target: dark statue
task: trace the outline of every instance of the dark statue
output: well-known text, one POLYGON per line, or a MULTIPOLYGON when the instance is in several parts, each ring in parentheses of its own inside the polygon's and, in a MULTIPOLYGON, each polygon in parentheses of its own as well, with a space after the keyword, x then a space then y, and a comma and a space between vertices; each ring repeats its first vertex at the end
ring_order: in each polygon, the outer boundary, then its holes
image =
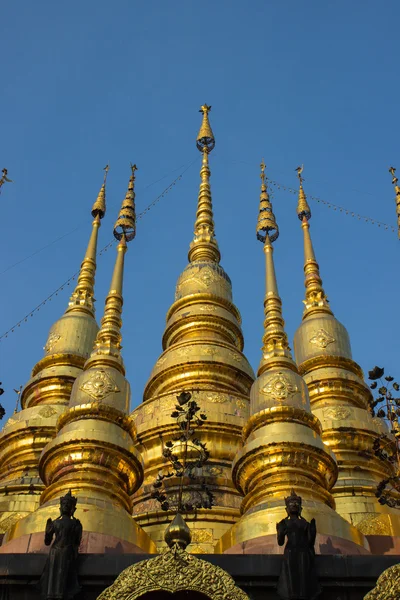
POLYGON ((50 517, 47 522, 44 541, 48 547, 54 539, 40 582, 40 586, 43 600, 71 600, 81 590, 77 577, 77 558, 82 536, 82 526, 79 520, 73 516, 76 509, 77 499, 69 492, 60 499, 60 516, 53 521, 50 517))
POLYGON ((316 536, 316 524, 313 518, 310 523, 301 516, 302 506, 302 500, 292 489, 290 497, 285 498, 287 517, 277 524, 277 541, 280 546, 284 545, 286 536, 287 541, 284 551, 282 568, 277 588, 279 596, 284 600, 314 600, 322 591, 318 581, 314 565, 315 559, 314 547, 316 536))

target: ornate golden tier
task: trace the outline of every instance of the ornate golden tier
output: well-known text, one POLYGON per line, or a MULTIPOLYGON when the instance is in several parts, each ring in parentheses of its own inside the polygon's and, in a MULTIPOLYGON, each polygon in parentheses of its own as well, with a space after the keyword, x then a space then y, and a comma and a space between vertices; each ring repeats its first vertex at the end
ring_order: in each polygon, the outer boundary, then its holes
POLYGON ((100 219, 105 215, 105 181, 92 208, 93 223, 90 239, 80 271, 76 287, 71 296, 66 313, 51 327, 44 350, 46 355, 33 367, 31 378, 22 390, 21 399, 22 410, 11 417, 0 434, 0 455, 1 459, 0 480, 0 531, 4 533, 15 522, 38 507, 40 495, 44 488, 38 472, 39 457, 46 444, 55 436, 57 418, 67 406, 75 379, 81 372, 85 363, 91 352, 98 329, 94 313, 94 281, 96 266, 96 252, 100 219))
POLYGON ((266 188, 264 170, 266 166, 262 163, 262 187, 260 202, 260 213, 257 226, 257 238, 263 242, 266 259, 266 284, 263 353, 256 381, 252 385, 250 396, 250 418, 243 431, 244 445, 234 460, 232 475, 237 488, 244 496, 241 508, 242 515, 239 521, 223 536, 216 546, 215 552, 264 552, 276 547, 276 523, 285 517, 285 497, 289 495, 292 487, 303 499, 305 517, 316 517, 318 534, 333 537, 339 552, 350 547, 354 552, 363 551, 368 547, 363 535, 336 513, 334 501, 330 493, 337 476, 337 465, 334 455, 321 440, 321 426, 318 419, 311 414, 307 387, 292 358, 282 316, 282 304, 277 287, 271 239, 276 239, 279 233, 266 188))
POLYGON ((163 337, 163 352, 154 367, 144 391, 144 402, 131 413, 137 428, 138 447, 144 459, 144 485, 133 497, 135 517, 159 546, 164 545, 164 529, 173 514, 161 510, 157 502, 151 498, 152 485, 159 471, 164 469, 163 446, 176 432, 176 423, 170 416, 176 402, 176 395, 185 390, 190 391, 208 418, 199 433, 199 438, 210 448, 211 457, 203 473, 207 483, 215 497, 215 505, 211 510, 201 509, 194 515, 186 514, 185 519, 191 526, 192 542, 187 551, 202 553, 212 552, 215 542, 239 516, 240 497, 232 483, 230 472, 232 461, 241 444, 241 430, 248 417, 248 393, 255 376, 243 353, 243 337, 239 312, 233 303, 231 281, 219 263, 220 254, 215 236, 209 176, 208 155, 215 143, 208 119, 209 106, 203 105, 203 124, 196 142, 203 155, 203 160, 194 238, 189 251, 189 263, 177 281, 175 301, 168 312, 166 328, 163 337))
POLYGON ((155 546, 131 517, 132 505, 130 497, 139 487, 143 479, 142 459, 134 446, 135 431, 129 415, 130 401, 130 387, 125 377, 125 371, 121 354, 121 319, 123 299, 122 295, 124 256, 127 249, 126 241, 133 238, 135 229, 134 200, 134 168, 132 173, 127 194, 114 230, 114 235, 121 240, 117 248, 117 257, 109 292, 106 299, 104 315, 90 358, 86 361, 83 372, 76 378, 67 410, 60 417, 57 424, 57 435, 43 450, 39 464, 40 475, 46 486, 41 498, 41 507, 10 529, 5 538, 6 544, 12 551, 14 540, 26 536, 42 535, 47 518, 57 516, 59 499, 70 488, 78 498, 78 513, 86 536, 95 536, 97 543, 96 552, 102 552, 111 545, 124 547, 131 551, 155 552, 155 546))
POLYGON ((381 420, 373 418, 367 409, 371 393, 363 378, 362 370, 352 358, 349 336, 344 326, 334 317, 324 290, 309 231, 309 221, 311 214, 302 185, 300 185, 298 211, 304 235, 305 271, 305 307, 302 323, 294 336, 294 349, 297 363, 308 387, 313 412, 319 419, 323 427, 322 439, 334 453, 338 461, 339 469, 338 479, 332 491, 336 504, 336 511, 358 528, 363 534, 400 536, 400 516, 396 510, 380 504, 375 495, 377 484, 390 474, 390 467, 375 456, 372 448, 374 440, 387 430, 381 420))

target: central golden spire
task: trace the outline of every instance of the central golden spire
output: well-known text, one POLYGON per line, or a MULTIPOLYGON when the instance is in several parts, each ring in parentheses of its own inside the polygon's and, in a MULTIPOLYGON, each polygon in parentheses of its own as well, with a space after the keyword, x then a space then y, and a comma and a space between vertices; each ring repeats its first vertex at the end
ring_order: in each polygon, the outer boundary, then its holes
POLYGON ((314 313, 322 313, 333 314, 330 308, 328 299, 322 285, 322 281, 319 270, 319 266, 316 259, 311 239, 309 228, 309 221, 311 217, 311 211, 309 207, 303 187, 304 180, 302 176, 303 166, 296 169, 300 183, 297 210, 297 214, 302 224, 304 239, 304 253, 305 293, 303 320, 314 313))
POLYGON ((282 302, 279 295, 274 263, 272 243, 279 237, 279 230, 268 194, 265 172, 265 165, 263 160, 261 164, 261 185, 260 204, 256 230, 257 239, 263 243, 266 261, 266 291, 264 303, 264 313, 265 317, 264 324, 263 346, 262 348, 263 354, 259 368, 258 376, 275 363, 280 363, 283 359, 286 367, 296 370, 290 351, 287 335, 284 328, 284 320, 282 314, 282 302))
POLYGON ((203 119, 196 142, 197 148, 203 153, 202 165, 200 173, 201 181, 198 198, 198 204, 194 232, 194 238, 190 246, 188 257, 190 262, 198 260, 209 260, 219 263, 221 257, 217 241, 215 237, 215 232, 210 184, 209 180, 211 175, 209 165, 208 156, 215 146, 215 139, 209 121, 208 114, 212 107, 205 104, 199 110, 203 115, 203 119))

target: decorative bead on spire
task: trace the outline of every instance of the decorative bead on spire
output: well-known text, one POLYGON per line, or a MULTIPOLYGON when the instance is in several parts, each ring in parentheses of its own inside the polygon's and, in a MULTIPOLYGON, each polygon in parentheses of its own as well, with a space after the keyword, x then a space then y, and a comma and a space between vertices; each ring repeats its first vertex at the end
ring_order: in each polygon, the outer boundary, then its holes
POLYGON ((264 303, 264 330, 262 351, 263 355, 258 372, 259 376, 266 368, 270 368, 276 358, 278 363, 283 358, 287 359, 289 368, 296 370, 290 351, 287 335, 284 328, 284 320, 282 314, 282 302, 279 294, 273 257, 273 249, 272 242, 278 238, 279 230, 272 208, 267 191, 264 160, 261 164, 261 189, 259 213, 256 230, 257 239, 263 243, 266 260, 266 291, 264 303))
POLYGON ((122 204, 114 229, 114 237, 120 241, 117 247, 117 255, 110 287, 105 303, 105 310, 100 329, 97 335, 92 354, 85 366, 86 371, 94 362, 99 363, 105 360, 117 368, 124 374, 124 367, 121 352, 121 346, 122 337, 121 332, 122 322, 121 318, 123 303, 123 287, 124 257, 127 250, 127 243, 135 238, 136 230, 135 196, 134 188, 136 165, 131 165, 131 175, 128 186, 128 190, 122 204))
POLYGON ((303 320, 313 313, 320 312, 333 314, 330 308, 328 299, 322 286, 322 280, 320 276, 319 267, 315 255, 311 239, 308 222, 311 217, 311 211, 306 199, 306 196, 303 187, 304 178, 302 176, 303 166, 296 168, 300 183, 297 210, 297 214, 302 224, 304 239, 304 253, 305 293, 303 320))
POLYGON ((66 312, 77 311, 83 311, 93 316, 95 312, 94 303, 95 303, 94 294, 94 289, 96 265, 96 259, 98 236, 98 231, 100 227, 100 220, 104 217, 106 210, 106 179, 109 168, 108 164, 103 171, 105 171, 104 180, 97 198, 93 205, 91 213, 94 218, 92 225, 92 231, 87 249, 79 273, 76 287, 70 298, 68 307, 66 312))
POLYGON ((396 195, 395 201, 396 199, 396 212, 397 216, 398 232, 398 237, 400 240, 400 188, 398 185, 398 179, 395 175, 396 169, 397 168, 391 167, 388 169, 392 176, 392 183, 394 187, 396 195))
POLYGON ((211 175, 209 167, 208 154, 212 151, 215 146, 215 139, 209 122, 208 115, 212 107, 205 104, 199 109, 203 116, 203 121, 196 142, 197 148, 202 152, 203 156, 202 165, 200 173, 201 181, 198 198, 198 203, 194 233, 194 238, 190 246, 188 257, 190 262, 197 260, 210 260, 219 263, 221 257, 217 241, 215 237, 215 232, 210 184, 209 180, 211 175))

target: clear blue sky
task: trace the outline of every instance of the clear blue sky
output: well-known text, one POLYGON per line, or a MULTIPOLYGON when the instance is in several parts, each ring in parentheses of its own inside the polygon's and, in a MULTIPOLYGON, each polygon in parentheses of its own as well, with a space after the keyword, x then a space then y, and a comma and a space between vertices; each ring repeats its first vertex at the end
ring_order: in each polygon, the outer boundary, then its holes
MULTIPOLYGON (((86 246, 91 224, 90 209, 102 181, 102 169, 109 161, 108 212, 100 230, 100 248, 111 239, 113 224, 128 181, 130 160, 137 163, 137 205, 140 212, 193 160, 197 159, 171 193, 138 223, 138 233, 127 254, 123 337, 124 357, 133 392, 132 407, 140 403, 144 384, 160 352, 166 313, 173 300, 175 281, 185 265, 195 217, 200 163, 195 141, 200 122, 199 107, 204 101, 212 105, 211 120, 217 143, 210 160, 217 236, 223 256, 222 264, 233 281, 234 299, 242 314, 247 356, 255 369, 260 359, 264 281, 263 251, 255 236, 259 191, 259 163, 264 155, 269 177, 296 187, 295 167, 303 162, 306 192, 385 222, 396 224, 394 194, 388 169, 392 163, 400 169, 399 124, 400 76, 398 72, 400 5, 397 1, 352 0, 329 2, 206 0, 156 0, 147 2, 91 0, 62 2, 3 2, 0 27, 1 81, 0 168, 7 167, 14 183, 5 185, 0 196, 1 224, 1 271, 65 233, 78 229, 55 244, 1 275, 1 334, 77 270, 86 246)), ((312 233, 325 287, 336 315, 349 329, 354 357, 366 371, 377 363, 398 377, 399 293, 398 264, 400 245, 396 235, 311 202, 312 233)), ((66 289, 0 344, 0 377, 7 392, 0 400, 10 412, 15 402, 12 389, 27 382, 32 366, 41 358, 49 327, 65 310, 71 288, 66 289)), ((291 338, 301 319, 303 292, 302 236, 293 195, 280 191, 273 199, 281 234, 275 245, 276 266, 288 332, 291 338)), ((99 259, 97 282, 97 313, 100 318, 115 255, 112 249, 99 259)))

